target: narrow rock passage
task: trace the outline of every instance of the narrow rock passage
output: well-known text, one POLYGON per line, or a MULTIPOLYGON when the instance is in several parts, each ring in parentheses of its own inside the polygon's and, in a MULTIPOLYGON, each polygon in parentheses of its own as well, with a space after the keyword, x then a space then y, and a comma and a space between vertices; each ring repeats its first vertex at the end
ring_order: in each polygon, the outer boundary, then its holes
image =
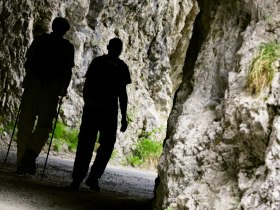
POLYGON ((106 210, 108 209, 113 210, 117 209, 128 210, 147 210, 152 209, 152 204, 154 181, 156 177, 156 173, 152 172, 145 172, 133 169, 112 166, 108 166, 100 181, 101 192, 94 192, 89 190, 83 183, 79 192, 75 192, 67 189, 71 181, 71 172, 73 165, 73 160, 68 160, 50 156, 44 178, 41 181, 41 176, 45 159, 45 156, 40 156, 37 161, 38 165, 37 175, 33 176, 18 176, 14 174, 15 168, 15 152, 11 152, 6 165, 2 166, 5 157, 6 151, 0 150, 0 161, 1 166, 0 171, 0 210, 33 210, 37 209, 78 210, 106 210))

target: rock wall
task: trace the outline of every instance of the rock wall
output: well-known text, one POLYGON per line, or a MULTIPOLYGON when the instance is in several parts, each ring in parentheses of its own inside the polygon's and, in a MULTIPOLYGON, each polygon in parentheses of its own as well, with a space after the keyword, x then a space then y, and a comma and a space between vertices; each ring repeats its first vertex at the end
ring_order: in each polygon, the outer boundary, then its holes
POLYGON ((133 83, 128 87, 129 101, 128 114, 131 121, 130 128, 124 135, 120 133, 117 147, 118 151, 123 150, 123 154, 128 153, 127 149, 138 137, 143 131, 155 129, 158 131, 163 130, 165 133, 157 132, 158 138, 162 140, 165 135, 166 122, 172 105, 172 100, 174 93, 180 83, 182 75, 181 74, 189 39, 184 37, 191 33, 195 15, 193 1, 179 1, 175 2, 166 0, 162 1, 100 1, 96 4, 94 0, 90 5, 89 12, 87 16, 89 26, 94 32, 94 39, 102 47, 99 51, 104 52, 109 38, 116 36, 120 37, 124 42, 125 47, 123 52, 122 57, 129 65, 133 83), (124 139, 132 139, 132 141, 127 141, 124 139))
POLYGON ((194 24, 194 36, 197 29, 202 33, 200 38, 192 37, 189 50, 197 52, 197 59, 193 59, 194 53, 187 53, 183 81, 177 92, 171 114, 168 121, 168 128, 164 151, 159 166, 159 172, 161 183, 158 188, 155 205, 157 209, 211 209, 215 210, 236 209, 279 209, 279 114, 279 72, 276 72, 271 86, 262 91, 260 95, 252 95, 246 89, 246 83, 250 64, 262 43, 279 42, 279 12, 280 6, 277 0, 267 1, 240 0, 234 1, 224 0, 222 1, 198 1, 201 10, 194 24), (190 46, 200 46, 195 48, 190 46))
MULTIPOLYGON (((71 24, 71 29, 66 36, 74 45, 76 51, 72 82, 68 95, 63 105, 62 119, 71 126, 77 126, 80 120, 83 103, 81 96, 85 73, 92 58, 106 52, 106 46, 110 38, 117 36, 123 40, 124 46, 122 57, 129 65, 133 82, 128 88, 129 97, 128 116, 130 120, 129 129, 125 134, 119 133, 116 147, 121 157, 129 153, 133 144, 143 131, 166 127, 166 120, 169 115, 163 154, 158 169, 161 182, 156 191, 155 209, 211 209, 215 210, 238 209, 280 209, 279 182, 279 129, 280 123, 279 114, 280 74, 276 72, 271 86, 265 89, 260 95, 254 96, 247 91, 245 86, 250 64, 258 51, 261 44, 275 41, 279 42, 280 31, 279 0, 249 0, 196 0, 150 0, 142 1, 124 0, 94 1, 86 0, 40 1, 22 0, 6 1, 0 0, 0 115, 0 123, 4 123, 14 117, 20 100, 22 80, 25 74, 23 67, 25 52, 38 30, 50 31, 51 21, 57 16, 67 17, 71 24)), ((158 138, 163 139, 166 133, 158 132, 158 138)), ((279 61, 274 65, 279 68, 279 61)))
POLYGON ((0 35, 1 57, 0 67, 1 71, 0 78, 0 102, 1 124, 14 119, 22 91, 21 83, 25 74, 23 67, 25 53, 35 34, 44 31, 50 32, 51 21, 57 16, 62 16, 67 18, 71 24, 71 29, 65 36, 75 45, 75 66, 73 70, 73 76, 68 95, 64 101, 60 117, 69 125, 78 127, 81 119, 83 101, 81 97, 85 74, 88 66, 93 57, 107 53, 106 47, 110 39, 117 36, 123 40, 124 48, 121 58, 129 65, 133 82, 128 88, 129 99, 128 114, 130 123, 126 134, 119 133, 116 148, 120 157, 129 153, 134 143, 138 140, 138 136, 144 131, 156 130, 157 140, 163 140, 165 133, 167 118, 171 109, 174 92, 181 82, 182 70, 187 47, 196 14, 192 1, 183 0, 174 2, 169 0, 159 1, 150 1, 114 0, 108 1, 72 0, 54 1, 56 0, 36 1, 27 0, 19 1, 0 1, 1 31, 0 35))

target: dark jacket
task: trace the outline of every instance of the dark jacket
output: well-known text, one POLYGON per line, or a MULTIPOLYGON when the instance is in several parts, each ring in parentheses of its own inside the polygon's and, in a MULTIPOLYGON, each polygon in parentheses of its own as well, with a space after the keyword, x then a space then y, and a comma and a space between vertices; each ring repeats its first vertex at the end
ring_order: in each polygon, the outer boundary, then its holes
MULTIPOLYGON (((36 77, 43 85, 47 85, 53 82, 57 82, 58 85, 61 86, 61 92, 65 92, 70 82, 72 73, 72 68, 74 65, 74 48, 72 44, 67 40, 63 38, 57 38, 53 33, 49 34, 46 33, 36 37, 27 51, 26 58, 25 66, 26 72, 26 80, 36 77)), ((66 93, 61 93, 62 96, 66 93)), ((24 82, 28 84, 28 81, 24 82)))
POLYGON ((130 73, 128 67, 125 62, 118 58, 112 58, 107 55, 105 55, 94 58, 91 63, 86 74, 86 79, 83 91, 83 95, 85 104, 94 104, 98 103, 105 104, 110 104, 114 106, 117 105, 118 99, 120 92, 126 85, 131 83, 130 73))

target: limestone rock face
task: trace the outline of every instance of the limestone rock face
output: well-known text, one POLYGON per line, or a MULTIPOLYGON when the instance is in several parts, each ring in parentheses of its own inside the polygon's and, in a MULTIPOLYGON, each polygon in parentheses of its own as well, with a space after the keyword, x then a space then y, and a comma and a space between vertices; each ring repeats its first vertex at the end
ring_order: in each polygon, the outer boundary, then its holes
POLYGON ((197 17, 194 27, 198 27, 200 32, 205 32, 193 69, 185 69, 183 81, 176 95, 175 104, 169 117, 167 137, 164 150, 159 167, 159 172, 161 183, 157 191, 157 209, 203 209, 223 210, 228 209, 280 209, 279 198, 279 118, 278 114, 279 102, 279 72, 275 73, 271 87, 266 89, 259 96, 252 96, 246 89, 246 83, 250 64, 262 43, 279 42, 279 12, 280 8, 279 1, 232 1, 226 0, 224 1, 213 1, 214 9, 204 1, 198 1, 202 12, 197 17), (207 14, 213 14, 211 19, 207 18, 207 14), (209 27, 203 22, 208 21, 209 27), (192 74, 188 73, 192 70, 192 74))
MULTIPOLYGON (((158 169, 161 181, 156 192, 155 209, 211 209, 216 210, 239 209, 280 209, 279 157, 280 147, 280 120, 279 116, 280 94, 280 75, 278 71, 274 75, 271 86, 263 90, 260 95, 255 96, 247 91, 246 85, 250 64, 258 51, 261 43, 280 42, 280 5, 278 0, 210 0, 179 0, 175 1, 163 0, 136 1, 132 0, 97 1, 89 0, 48 0, 42 1, 22 0, 0 1, 0 124, 12 120, 19 105, 22 91, 21 85, 25 72, 23 67, 25 53, 33 38, 41 30, 49 32, 52 20, 57 16, 67 17, 72 26, 66 37, 75 45, 75 65, 71 84, 64 102, 60 117, 70 126, 79 126, 82 112, 83 102, 81 95, 86 71, 92 58, 106 53, 106 47, 110 39, 117 36, 123 40, 124 48, 121 57, 129 66, 133 83, 128 86, 129 103, 128 108, 129 127, 126 133, 118 133, 116 148, 120 157, 130 153, 133 146, 142 132, 167 127, 167 132, 158 132, 158 139, 165 139, 164 148, 158 169)), ((272 64, 279 70, 279 60, 272 64)))
MULTIPOLYGON (((194 19, 196 14, 196 5, 191 1, 179 1, 175 3, 166 0, 162 1, 144 1, 140 2, 134 1, 101 1, 96 4, 93 0, 90 5, 89 12, 87 16, 89 27, 94 31, 94 37, 93 41, 100 47, 96 50, 96 54, 101 54, 106 52, 106 46, 110 38, 117 36, 123 40, 124 44, 124 49, 122 54, 122 58, 130 67, 132 83, 128 88, 129 101, 128 112, 128 116, 131 121, 129 130, 125 134, 119 133, 119 143, 120 147, 117 146, 118 151, 123 150, 124 154, 127 153, 125 145, 129 145, 134 142, 142 132, 147 130, 165 128, 167 119, 172 105, 172 98, 181 80, 181 74, 189 38, 184 35, 191 33, 194 19), (130 139, 133 141, 127 141, 124 139, 130 139)), ((158 132, 158 138, 163 139, 165 135, 158 132)))
POLYGON ((64 100, 60 117, 70 126, 79 126, 82 112, 83 102, 81 95, 84 82, 84 76, 92 58, 107 53, 106 47, 110 38, 117 37, 123 39, 124 49, 121 58, 128 64, 133 82, 128 87, 129 102, 128 109, 128 116, 130 123, 126 133, 119 133, 116 148, 120 156, 128 154, 131 150, 131 146, 138 140, 138 136, 144 131, 157 130, 158 141, 164 139, 167 119, 172 106, 172 98, 181 81, 182 73, 187 46, 197 11, 196 3, 190 0, 182 0, 175 2, 165 1, 144 1, 140 2, 127 0, 107 1, 74 0, 60 1, 49 0, 45 1, 33 1, 29 0, 17 1, 0 1, 1 33, 0 45, 1 49, 1 63, 0 92, 1 114, 11 121, 8 117, 15 118, 15 111, 19 105, 20 97, 22 92, 21 83, 25 74, 23 66, 25 53, 33 38, 39 32, 38 27, 42 31, 51 32, 51 21, 57 16, 67 17, 72 27, 66 36, 75 46, 75 65, 71 84, 67 96, 64 100))

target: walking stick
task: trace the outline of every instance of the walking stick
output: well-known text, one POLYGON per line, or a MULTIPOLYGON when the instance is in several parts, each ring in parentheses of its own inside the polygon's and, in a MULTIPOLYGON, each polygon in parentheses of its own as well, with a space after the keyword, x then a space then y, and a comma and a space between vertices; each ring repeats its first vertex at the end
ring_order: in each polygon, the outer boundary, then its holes
POLYGON ((16 119, 13 130, 11 138, 9 143, 8 148, 5 159, 3 165, 4 166, 6 164, 7 160, 10 150, 10 149, 15 132, 16 128, 16 127, 18 120, 21 109, 22 103, 20 103, 19 109, 17 113, 16 119))
POLYGON ((56 116, 54 125, 52 133, 50 142, 47 154, 45 161, 45 162, 42 174, 41 180, 43 180, 44 175, 47 163, 50 150, 54 134, 56 126, 58 119, 59 113, 62 103, 63 96, 62 98, 61 96, 60 100, 56 116))

